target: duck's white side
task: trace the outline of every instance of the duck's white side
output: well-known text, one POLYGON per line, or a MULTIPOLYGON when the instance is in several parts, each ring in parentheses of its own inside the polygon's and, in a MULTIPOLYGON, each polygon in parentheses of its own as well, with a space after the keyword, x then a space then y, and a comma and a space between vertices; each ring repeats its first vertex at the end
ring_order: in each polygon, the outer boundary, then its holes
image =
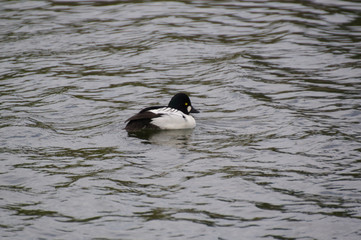
POLYGON ((163 108, 155 109, 149 111, 156 114, 161 114, 161 116, 152 119, 151 124, 152 124, 160 128, 165 130, 167 129, 171 130, 172 129, 190 129, 195 127, 196 125, 195 119, 190 115, 187 115, 177 109, 166 107, 163 108))

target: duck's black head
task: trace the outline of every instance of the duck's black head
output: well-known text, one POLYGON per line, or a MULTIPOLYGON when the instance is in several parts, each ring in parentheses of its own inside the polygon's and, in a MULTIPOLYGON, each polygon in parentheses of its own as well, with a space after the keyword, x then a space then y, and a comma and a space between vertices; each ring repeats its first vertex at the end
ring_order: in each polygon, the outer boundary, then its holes
POLYGON ((168 105, 168 107, 174 108, 181 111, 186 114, 193 113, 199 113, 199 111, 194 108, 191 104, 190 98, 185 94, 183 93, 177 93, 177 94, 173 96, 168 105))

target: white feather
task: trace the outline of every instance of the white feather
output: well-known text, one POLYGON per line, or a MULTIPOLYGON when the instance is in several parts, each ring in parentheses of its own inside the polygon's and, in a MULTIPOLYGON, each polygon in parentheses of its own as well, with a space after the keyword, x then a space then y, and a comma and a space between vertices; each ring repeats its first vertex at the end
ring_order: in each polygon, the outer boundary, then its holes
POLYGON ((154 118, 153 118, 151 123, 157 126, 162 129, 185 129, 194 128, 196 125, 195 119, 192 116, 184 114, 184 113, 176 109, 175 109, 167 107, 162 108, 150 110, 149 111, 157 114, 162 114, 162 116, 154 118))

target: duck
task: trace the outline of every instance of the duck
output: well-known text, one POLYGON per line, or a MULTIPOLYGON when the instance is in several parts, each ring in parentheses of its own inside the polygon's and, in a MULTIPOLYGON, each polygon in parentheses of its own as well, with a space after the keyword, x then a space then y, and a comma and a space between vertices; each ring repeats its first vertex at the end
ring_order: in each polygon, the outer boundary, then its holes
POLYGON ((155 130, 167 130, 186 129, 190 129, 195 128, 196 122, 194 118, 189 113, 199 113, 199 111, 192 106, 190 99, 187 94, 183 93, 176 93, 171 99, 168 106, 154 106, 145 108, 133 116, 129 118, 125 121, 126 125, 125 130, 131 132, 150 129, 155 130))

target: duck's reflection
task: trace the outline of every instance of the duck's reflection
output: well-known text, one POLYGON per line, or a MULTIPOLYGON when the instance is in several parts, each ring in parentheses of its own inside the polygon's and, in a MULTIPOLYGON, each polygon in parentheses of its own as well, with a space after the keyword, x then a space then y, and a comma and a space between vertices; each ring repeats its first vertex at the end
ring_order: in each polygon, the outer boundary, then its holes
POLYGON ((143 143, 151 144, 166 145, 177 147, 184 146, 188 145, 188 143, 190 140, 192 135, 193 129, 181 129, 179 130, 165 130, 161 131, 157 130, 152 130, 133 132, 128 132, 128 136, 138 138, 142 140, 146 140, 143 143))

